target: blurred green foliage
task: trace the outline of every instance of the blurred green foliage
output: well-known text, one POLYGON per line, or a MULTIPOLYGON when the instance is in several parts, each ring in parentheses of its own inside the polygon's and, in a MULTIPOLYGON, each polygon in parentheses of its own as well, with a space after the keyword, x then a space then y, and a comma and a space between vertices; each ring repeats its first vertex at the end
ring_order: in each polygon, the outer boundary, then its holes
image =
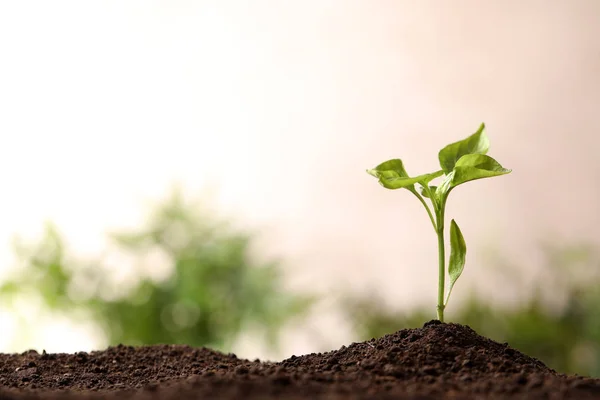
MULTIPOLYGON (((485 303, 480 297, 472 293, 468 300, 449 316, 449 321, 468 325, 480 334, 501 342, 506 342, 526 354, 539 359, 558 372, 596 377, 600 377, 600 258, 595 248, 587 245, 573 245, 559 246, 543 245, 542 249, 545 259, 544 268, 536 278, 532 296, 517 307, 500 307, 485 303)), ((349 296, 345 301, 345 312, 360 340, 366 340, 403 329, 419 327, 436 316, 424 308, 408 312, 386 310, 381 301, 373 296, 358 298, 349 296)), ((523 283, 520 267, 498 260, 490 278, 519 289, 522 294, 532 290, 523 283)))
POLYGON ((136 231, 110 235, 111 241, 117 248, 122 260, 137 267, 132 279, 114 279, 122 275, 118 268, 112 270, 103 256, 95 260, 78 260, 67 252, 65 242, 54 225, 48 223, 42 241, 28 245, 19 240, 15 240, 15 252, 20 265, 0 286, 0 301, 8 305, 19 295, 39 296, 49 311, 73 315, 91 315, 93 320, 102 327, 111 345, 123 344, 144 345, 163 343, 184 344, 228 350, 243 331, 249 330, 261 335, 267 345, 276 350, 278 333, 285 324, 307 312, 313 302, 312 296, 287 293, 283 288, 278 261, 257 262, 251 253, 252 235, 235 229, 228 222, 212 217, 203 205, 186 203, 180 191, 175 190, 168 200, 154 208, 146 226, 136 231), (149 274, 158 262, 168 271, 162 279, 149 274))

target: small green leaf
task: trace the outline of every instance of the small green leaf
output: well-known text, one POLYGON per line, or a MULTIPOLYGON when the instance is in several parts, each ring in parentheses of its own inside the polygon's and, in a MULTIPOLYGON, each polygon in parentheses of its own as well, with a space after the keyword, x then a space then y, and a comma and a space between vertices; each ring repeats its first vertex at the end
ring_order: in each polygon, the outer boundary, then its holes
POLYGON ((451 186, 452 180, 454 176, 455 171, 451 171, 450 173, 445 176, 442 182, 436 189, 435 195, 439 202, 440 201, 444 198, 444 196, 450 191, 452 187, 451 186))
POLYGON ((403 162, 399 159, 392 159, 380 164, 373 169, 367 170, 367 173, 377 178, 382 186, 389 189, 396 189, 405 188, 416 192, 414 188, 414 183, 421 183, 426 184, 432 180, 442 175, 443 171, 438 171, 433 173, 420 175, 415 177, 409 177, 404 167, 403 162))
POLYGON ((373 169, 367 170, 367 173, 379 179, 381 175, 385 173, 393 173, 399 177, 409 177, 404 167, 403 163, 401 159, 391 159, 380 164, 373 169))
POLYGON ((489 149, 490 144, 485 131, 485 124, 482 123, 477 131, 473 134, 465 139, 448 145, 441 150, 438 155, 439 161, 443 171, 447 174, 454 169, 455 165, 460 158, 468 154, 486 154, 489 149))
POLYGON ((510 169, 503 168, 494 158, 481 154, 468 154, 460 158, 455 166, 453 171, 454 173, 451 182, 451 189, 463 183, 474 180, 498 176, 510 173, 510 169))
POLYGON ((451 221, 450 232, 450 238, 451 252, 448 267, 449 279, 450 277, 448 291, 445 302, 445 305, 447 305, 453 286, 460 276, 464 268, 466 257, 466 252, 467 250, 465 240, 459 228, 454 219, 451 221))
MULTIPOLYGON (((425 187, 421 186, 420 188, 420 192, 422 196, 426 198, 430 198, 430 197, 427 190, 425 190, 425 187)), ((430 191, 435 194, 436 190, 437 190, 437 186, 432 186, 429 186, 430 191)))

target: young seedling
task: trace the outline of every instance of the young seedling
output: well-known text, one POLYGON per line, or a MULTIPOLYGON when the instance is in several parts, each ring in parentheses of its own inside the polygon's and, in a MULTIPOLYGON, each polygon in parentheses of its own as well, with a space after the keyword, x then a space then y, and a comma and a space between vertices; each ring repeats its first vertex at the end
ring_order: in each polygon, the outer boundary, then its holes
POLYGON ((388 189, 407 189, 416 196, 426 209, 438 239, 438 287, 437 316, 440 321, 444 322, 444 311, 449 299, 453 287, 463 270, 467 251, 465 240, 456 222, 452 220, 450 226, 450 255, 448 265, 449 284, 446 292, 445 283, 446 272, 445 263, 445 249, 444 232, 445 210, 447 200, 450 192, 456 187, 464 183, 475 180, 509 174, 511 170, 503 168, 497 161, 486 155, 489 149, 489 140, 485 132, 485 125, 482 123, 477 132, 463 140, 448 145, 439 151, 438 156, 441 170, 431 173, 410 177, 404 167, 403 162, 399 159, 392 159, 382 163, 373 169, 366 170, 369 174, 377 178, 382 186, 388 189), (437 186, 429 184, 435 179, 441 177, 441 183, 437 186), (429 198, 432 205, 432 210, 424 199, 429 198), (419 192, 415 188, 415 184, 419 184, 419 192))

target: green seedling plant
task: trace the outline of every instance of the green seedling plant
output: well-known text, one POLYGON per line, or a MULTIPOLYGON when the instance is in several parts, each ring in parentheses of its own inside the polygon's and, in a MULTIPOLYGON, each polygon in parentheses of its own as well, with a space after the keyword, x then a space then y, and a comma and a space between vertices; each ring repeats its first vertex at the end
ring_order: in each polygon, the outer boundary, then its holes
POLYGON ((485 124, 482 123, 477 131, 465 139, 448 145, 438 152, 438 156, 441 170, 413 177, 409 177, 401 159, 391 159, 380 164, 373 169, 368 169, 367 172, 378 179, 379 183, 386 189, 406 189, 415 195, 425 208, 437 235, 438 243, 438 287, 437 316, 440 321, 444 322, 444 312, 454 285, 460 276, 464 268, 467 249, 465 241, 460 229, 453 218, 450 222, 450 254, 448 264, 449 285, 446 291, 445 285, 446 275, 444 230, 445 210, 448 197, 451 191, 461 184, 478 179, 487 178, 508 174, 512 170, 504 168, 494 159, 487 155, 490 145, 489 140, 485 132, 485 124), (436 186, 431 184, 433 180, 441 178, 440 184, 436 186), (425 199, 429 199, 433 207, 429 207, 425 199), (415 189, 415 184, 419 184, 419 190, 415 189))

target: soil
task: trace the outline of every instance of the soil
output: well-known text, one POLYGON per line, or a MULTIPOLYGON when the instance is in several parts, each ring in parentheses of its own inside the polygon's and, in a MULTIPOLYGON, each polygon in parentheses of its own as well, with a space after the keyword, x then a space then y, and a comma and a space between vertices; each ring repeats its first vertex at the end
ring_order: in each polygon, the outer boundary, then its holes
POLYGON ((481 336, 467 326, 430 321, 421 328, 402 330, 370 341, 352 344, 331 352, 291 357, 280 362, 264 362, 241 359, 232 354, 224 354, 205 348, 196 348, 180 345, 163 345, 134 347, 122 345, 88 353, 52 354, 30 351, 19 354, 0 354, 0 399, 178 399, 441 399, 600 399, 600 379, 562 375, 547 367, 540 361, 523 354, 506 344, 501 344, 481 336))

